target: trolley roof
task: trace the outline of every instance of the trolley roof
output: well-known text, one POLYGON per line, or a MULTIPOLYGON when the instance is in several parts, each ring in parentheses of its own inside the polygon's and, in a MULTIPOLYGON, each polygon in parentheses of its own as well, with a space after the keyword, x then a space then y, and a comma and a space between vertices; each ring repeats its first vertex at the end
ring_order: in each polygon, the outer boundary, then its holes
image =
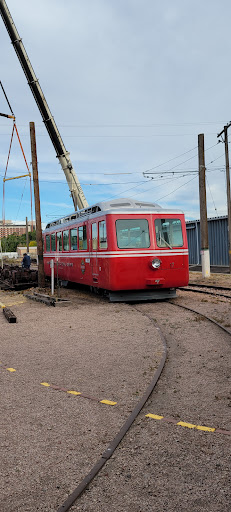
POLYGON ((184 213, 179 210, 167 209, 163 208, 156 203, 145 202, 133 200, 128 198, 122 199, 115 199, 110 201, 100 202, 92 206, 72 213, 64 217, 62 217, 51 222, 46 225, 46 229, 60 225, 74 220, 83 217, 99 212, 115 213, 116 209, 118 213, 135 213, 140 214, 141 212, 148 213, 156 212, 171 213, 184 213))

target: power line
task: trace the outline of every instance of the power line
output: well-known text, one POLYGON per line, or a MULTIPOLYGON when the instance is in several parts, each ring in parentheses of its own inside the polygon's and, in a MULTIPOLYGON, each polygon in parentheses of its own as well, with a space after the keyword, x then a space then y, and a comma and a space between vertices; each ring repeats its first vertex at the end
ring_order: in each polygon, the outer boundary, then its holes
MULTIPOLYGON (((116 124, 87 124, 65 124, 59 123, 60 127, 64 128, 68 127, 69 128, 147 128, 173 126, 171 127, 188 126, 199 126, 221 124, 225 123, 222 121, 201 121, 197 122, 193 122, 171 123, 140 123, 142 124, 137 123, 123 124, 124 123, 116 124)), ((44 127, 44 125, 39 123, 35 125, 38 127, 44 127)), ((17 125, 23 127, 27 127, 27 124, 17 125)), ((5 123, 3 126, 7 126, 5 123)))
POLYGON ((210 187, 207 176, 206 177, 206 182, 208 186, 212 200, 217 217, 218 215, 217 209, 213 198, 213 197, 210 187))

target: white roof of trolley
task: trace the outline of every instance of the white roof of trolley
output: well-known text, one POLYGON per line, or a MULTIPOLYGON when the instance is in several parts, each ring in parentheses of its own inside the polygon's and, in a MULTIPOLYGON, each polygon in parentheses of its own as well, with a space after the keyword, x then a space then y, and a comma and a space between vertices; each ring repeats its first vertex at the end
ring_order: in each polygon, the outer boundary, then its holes
POLYGON ((166 213, 168 214, 173 213, 183 213, 182 211, 170 209, 164 209, 156 203, 144 202, 127 198, 121 199, 114 199, 109 201, 99 202, 91 206, 62 217, 47 224, 46 229, 57 226, 61 224, 67 223, 76 219, 100 212, 114 213, 117 209, 122 213, 134 213, 138 214, 142 212, 143 213, 149 213, 153 212, 166 213))

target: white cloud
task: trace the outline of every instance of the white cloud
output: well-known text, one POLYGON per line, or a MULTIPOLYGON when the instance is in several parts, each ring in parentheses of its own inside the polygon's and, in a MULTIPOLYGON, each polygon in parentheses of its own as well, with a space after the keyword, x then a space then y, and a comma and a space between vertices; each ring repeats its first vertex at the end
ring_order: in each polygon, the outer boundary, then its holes
MULTIPOLYGON (((184 209, 189 217, 199 217, 198 184, 196 179, 183 188, 176 188, 190 177, 178 181, 174 175, 169 183, 142 184, 132 189, 132 184, 120 182, 143 180, 142 171, 158 165, 197 146, 197 133, 205 133, 205 148, 215 147, 206 151, 206 164, 225 152, 223 145, 216 146, 216 134, 231 117, 228 110, 230 73, 228 63, 230 51, 229 25, 231 6, 229 0, 224 0, 221 8, 215 0, 196 1, 167 0, 162 4, 148 0, 119 0, 112 2, 105 0, 41 0, 37 2, 33 0, 8 0, 8 5, 67 149, 71 152, 72 161, 82 183, 92 183, 96 185, 83 187, 89 203, 108 197, 130 193, 147 200, 163 197, 163 205, 184 209), (103 175, 103 172, 119 172, 110 178, 103 175), (122 179, 120 173, 125 171, 134 173, 122 179)), ((41 118, 3 23, 0 32, 2 81, 14 110, 28 163, 30 159, 29 121, 35 121, 41 189, 42 212, 44 216, 52 214, 52 202, 64 210, 70 202, 69 193, 51 142, 42 123, 41 118)), ((226 212, 226 198, 225 183, 219 170, 207 174, 214 202, 219 212, 226 212)), ((0 117, 0 176, 4 173, 12 123, 0 117)), ((18 149, 14 148, 8 173, 20 172, 25 168, 18 149)), ((189 172, 192 167, 197 168, 197 150, 194 159, 179 166, 189 172)), ((163 172, 188 158, 182 155, 179 159, 157 169, 163 172)), ((7 105, 0 91, 0 111, 6 112, 7 105)), ((207 190, 209 215, 214 211, 213 202, 207 190)), ((15 205, 20 199, 19 191, 22 184, 15 186, 15 205)), ((8 218, 13 215, 10 201, 6 206, 8 218)))

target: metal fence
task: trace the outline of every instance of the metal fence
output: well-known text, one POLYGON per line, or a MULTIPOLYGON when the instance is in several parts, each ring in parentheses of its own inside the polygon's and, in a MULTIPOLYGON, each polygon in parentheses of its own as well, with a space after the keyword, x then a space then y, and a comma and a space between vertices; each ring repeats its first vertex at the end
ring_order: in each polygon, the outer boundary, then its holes
MULTIPOLYGON (((208 219, 208 236, 209 240, 210 260, 211 265, 229 266, 228 243, 228 223, 227 216, 215 218, 208 219)), ((194 221, 187 221, 186 226, 189 250, 189 264, 194 265, 201 265, 200 244, 200 223, 199 219, 194 221)))

